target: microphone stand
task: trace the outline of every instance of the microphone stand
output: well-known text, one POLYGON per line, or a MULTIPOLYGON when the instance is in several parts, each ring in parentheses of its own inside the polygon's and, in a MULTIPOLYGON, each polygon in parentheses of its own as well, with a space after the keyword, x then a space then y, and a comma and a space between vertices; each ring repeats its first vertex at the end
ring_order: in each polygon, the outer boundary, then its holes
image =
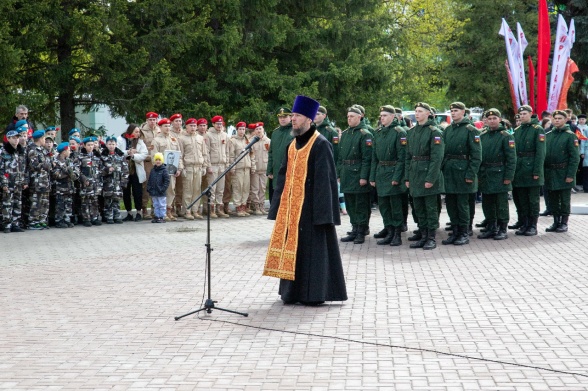
POLYGON ((211 253, 213 250, 210 243, 210 222, 211 200, 211 193, 212 187, 232 169, 237 163, 243 159, 250 150, 254 142, 246 147, 229 167, 212 182, 186 209, 190 210, 194 204, 204 196, 207 196, 208 213, 207 214, 207 237, 205 246, 206 250, 207 285, 207 298, 203 307, 180 316, 173 318, 177 321, 185 317, 205 310, 209 315, 213 309, 236 314, 248 317, 248 313, 245 313, 214 306, 217 301, 213 301, 211 297, 211 253))

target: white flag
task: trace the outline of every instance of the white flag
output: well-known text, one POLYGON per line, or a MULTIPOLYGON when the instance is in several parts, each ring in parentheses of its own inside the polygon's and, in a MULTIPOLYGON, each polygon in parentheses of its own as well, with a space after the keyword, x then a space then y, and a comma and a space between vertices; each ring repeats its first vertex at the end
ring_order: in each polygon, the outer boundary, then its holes
MULTIPOLYGON (((557 109, 557 106, 561 92, 563 81, 571 47, 574 44, 569 42, 568 35, 568 28, 564 18, 559 14, 556 38, 554 48, 549 93, 547 110, 551 112, 557 109)), ((575 34, 575 27, 574 29, 574 36, 575 34)))
POLYGON ((518 62, 520 49, 518 41, 510 28, 504 18, 502 20, 502 25, 498 35, 504 36, 508 61, 512 76, 513 87, 517 103, 517 107, 514 108, 515 112, 520 106, 520 99, 521 95, 520 90, 520 68, 522 64, 519 67, 518 62))
POLYGON ((517 21, 517 34, 519 49, 518 66, 517 70, 519 73, 519 87, 520 99, 523 105, 527 105, 528 101, 526 81, 525 75, 523 54, 525 50, 528 45, 528 42, 522 29, 521 25, 517 21))

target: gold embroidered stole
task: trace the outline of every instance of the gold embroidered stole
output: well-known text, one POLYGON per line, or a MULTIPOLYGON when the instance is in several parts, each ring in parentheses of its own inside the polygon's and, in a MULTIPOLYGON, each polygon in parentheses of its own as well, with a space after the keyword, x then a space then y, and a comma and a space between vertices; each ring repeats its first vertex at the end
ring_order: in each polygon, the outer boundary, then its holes
POLYGON ((297 151, 295 139, 291 143, 288 150, 288 164, 284 189, 280 199, 280 203, 274 228, 271 237, 265 265, 263 275, 289 280, 295 280, 296 258, 299 234, 299 223, 305 196, 305 185, 308 169, 308 160, 313 144, 320 133, 316 130, 305 146, 297 151))

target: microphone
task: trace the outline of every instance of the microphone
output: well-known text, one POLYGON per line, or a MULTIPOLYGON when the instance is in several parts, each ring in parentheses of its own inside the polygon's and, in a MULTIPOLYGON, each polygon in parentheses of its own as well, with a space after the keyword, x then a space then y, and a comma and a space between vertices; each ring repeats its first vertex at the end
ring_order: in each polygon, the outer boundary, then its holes
POLYGON ((251 149, 254 144, 260 140, 261 139, 257 136, 254 136, 249 143, 242 151, 241 153, 245 152, 246 151, 251 149))

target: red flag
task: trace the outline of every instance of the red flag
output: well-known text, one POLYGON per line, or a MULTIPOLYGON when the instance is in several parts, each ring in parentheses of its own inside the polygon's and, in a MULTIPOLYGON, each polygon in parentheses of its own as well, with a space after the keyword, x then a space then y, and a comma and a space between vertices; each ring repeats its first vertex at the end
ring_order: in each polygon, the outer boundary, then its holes
POLYGON ((561 93, 558 103, 557 107, 561 110, 568 108, 567 99, 567 95, 570 87, 574 80, 573 74, 580 71, 577 65, 572 59, 568 58, 565 72, 563 82, 561 93))
POLYGON ((518 100, 515 91, 512 77, 511 70, 510 71, 508 60, 505 60, 505 65, 508 77, 509 84, 512 103, 513 105, 513 110, 516 112, 518 108, 518 104, 517 106, 518 100))
POLYGON ((529 96, 530 105, 535 111, 535 71, 531 56, 528 56, 528 69, 529 67, 528 74, 529 96))
POLYGON ((546 0, 539 0, 538 9, 538 48, 536 68, 537 72, 537 89, 536 112, 540 114, 547 109, 547 77, 549 62, 549 57, 551 49, 551 35, 549 22, 549 18, 546 0))
POLYGON ((575 133, 578 139, 584 141, 584 140, 588 140, 588 138, 585 136, 584 136, 580 130, 576 130, 576 132, 575 133))

